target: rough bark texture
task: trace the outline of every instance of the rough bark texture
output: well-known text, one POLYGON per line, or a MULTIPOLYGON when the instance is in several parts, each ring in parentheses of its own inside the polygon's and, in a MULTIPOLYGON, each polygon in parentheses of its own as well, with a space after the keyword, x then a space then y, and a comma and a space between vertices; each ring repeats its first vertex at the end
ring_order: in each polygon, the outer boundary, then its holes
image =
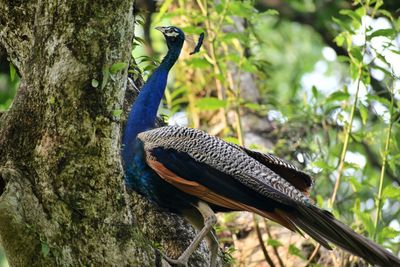
MULTIPOLYGON (((133 9, 133 0, 103 1, 78 0, 74 1, 12 1, 0 0, 0 41, 21 77, 21 84, 11 109, 0 118, 0 242, 3 246, 11 266, 153 266, 165 264, 154 248, 155 243, 160 244, 169 256, 178 256, 194 235, 194 230, 180 218, 161 210, 133 192, 124 191, 119 151, 121 127, 120 120, 112 115, 114 110, 122 109, 125 93, 127 73, 125 69, 109 75, 107 70, 115 63, 129 61, 134 26, 133 9), (93 88, 92 79, 99 81, 99 85, 93 88)), ((192 266, 206 266, 208 254, 204 242, 191 262, 192 266)))

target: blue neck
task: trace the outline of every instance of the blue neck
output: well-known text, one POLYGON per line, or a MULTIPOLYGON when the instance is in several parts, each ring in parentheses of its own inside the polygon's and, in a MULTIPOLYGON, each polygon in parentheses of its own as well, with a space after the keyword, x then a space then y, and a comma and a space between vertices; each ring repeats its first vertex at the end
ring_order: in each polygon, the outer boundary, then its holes
POLYGON ((135 154, 135 148, 136 138, 139 133, 154 128, 157 111, 165 90, 169 71, 175 63, 179 56, 182 46, 180 45, 171 47, 160 65, 149 78, 141 90, 130 112, 124 133, 122 142, 123 146, 122 157, 124 164, 132 161, 135 154))

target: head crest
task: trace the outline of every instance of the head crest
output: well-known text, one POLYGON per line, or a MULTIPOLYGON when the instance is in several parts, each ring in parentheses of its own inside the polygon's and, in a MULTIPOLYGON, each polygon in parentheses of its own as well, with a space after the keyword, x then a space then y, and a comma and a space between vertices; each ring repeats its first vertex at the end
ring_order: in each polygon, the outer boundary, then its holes
POLYGON ((191 55, 199 52, 201 47, 202 46, 205 35, 204 32, 202 32, 199 37, 198 41, 194 49, 190 54, 191 55))

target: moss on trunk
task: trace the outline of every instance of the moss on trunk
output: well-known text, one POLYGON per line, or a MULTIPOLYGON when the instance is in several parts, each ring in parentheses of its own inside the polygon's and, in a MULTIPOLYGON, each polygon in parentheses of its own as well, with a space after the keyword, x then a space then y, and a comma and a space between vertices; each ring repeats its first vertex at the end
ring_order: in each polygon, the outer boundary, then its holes
MULTIPOLYGON (((124 192, 120 154, 121 121, 113 115, 113 111, 122 109, 125 96, 127 69, 110 74, 110 68, 114 63, 129 63, 134 24, 133 1, 124 0, 112 1, 6 1, 0 0, 0 41, 21 76, 21 84, 11 109, 1 117, 0 144, 0 241, 12 266, 153 266, 161 264, 160 255, 153 249, 155 241, 168 246, 165 250, 172 255, 178 255, 193 235, 193 229, 178 217, 160 210, 133 192, 124 192), (151 219, 140 217, 152 215, 151 219), (161 222, 169 227, 160 227, 161 222), (181 232, 175 231, 177 224, 181 232)), ((190 265, 199 266, 206 264, 207 253, 203 245, 190 265)))

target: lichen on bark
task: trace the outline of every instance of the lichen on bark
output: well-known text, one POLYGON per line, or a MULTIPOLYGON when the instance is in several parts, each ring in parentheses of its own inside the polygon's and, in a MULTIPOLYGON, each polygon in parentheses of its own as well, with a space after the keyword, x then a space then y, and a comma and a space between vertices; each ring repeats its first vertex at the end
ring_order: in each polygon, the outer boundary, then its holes
MULTIPOLYGON (((133 192, 125 192, 120 157, 121 120, 113 115, 113 111, 122 109, 125 97, 127 69, 110 74, 109 69, 114 63, 129 62, 132 39, 134 32, 133 1, 123 0, 102 2, 94 1, 10 1, 0 0, 0 41, 21 77, 21 84, 11 109, 1 117, 0 133, 0 242, 3 246, 11 266, 153 266, 161 264, 161 258, 154 248, 156 242, 168 246, 163 249, 172 256, 178 255, 185 247, 194 233, 192 228, 180 218, 162 210, 133 192), (101 85, 93 87, 92 79, 99 81, 101 85)), ((207 252, 204 243, 190 263, 194 266, 206 265, 207 252)))

